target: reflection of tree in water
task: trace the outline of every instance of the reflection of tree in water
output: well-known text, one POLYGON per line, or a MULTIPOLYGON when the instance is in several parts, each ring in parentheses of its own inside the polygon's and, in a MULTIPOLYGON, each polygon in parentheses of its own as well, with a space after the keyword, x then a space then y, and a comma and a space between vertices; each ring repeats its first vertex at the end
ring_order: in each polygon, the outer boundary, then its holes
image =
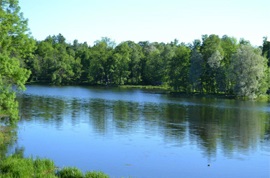
POLYGON ((146 131, 152 132, 156 130, 158 132, 164 134, 164 136, 169 138, 167 140, 175 139, 179 141, 179 138, 184 136, 185 128, 186 127, 182 122, 186 119, 185 117, 186 109, 182 107, 177 106, 163 105, 161 106, 157 104, 149 103, 141 104, 134 102, 114 101, 110 101, 95 99, 96 100, 91 100, 83 106, 85 108, 87 105, 89 116, 90 122, 94 129, 101 133, 106 133, 109 127, 113 127, 117 132, 121 132, 123 134, 128 134, 133 132, 137 128, 142 126, 142 123, 144 123, 144 127, 146 131))
POLYGON ((266 134, 265 123, 269 118, 269 114, 253 110, 243 109, 243 107, 237 108, 223 108, 204 106, 195 106, 189 108, 189 115, 190 134, 195 141, 199 144, 204 151, 208 158, 214 157, 216 153, 218 148, 222 150, 224 154, 228 157, 233 157, 236 150, 240 150, 242 152, 247 152, 251 151, 256 148, 257 144, 264 136, 266 134))
POLYGON ((105 133, 107 132, 107 128, 109 115, 108 108, 108 104, 105 100, 99 99, 95 100, 90 100, 88 104, 87 102, 88 108, 88 110, 90 122, 94 129, 99 132, 104 134, 105 133))
POLYGON ((139 104, 137 103, 132 103, 120 101, 109 101, 97 99, 95 100, 91 100, 87 103, 90 122, 94 129, 99 132, 103 134, 107 132, 109 128, 107 127, 115 127, 114 129, 119 132, 128 134, 127 133, 131 132, 132 128, 132 127, 136 127, 135 121, 136 122, 139 118, 139 108, 138 110, 139 104))
POLYGON ((162 115, 161 121, 162 119, 162 125, 159 126, 162 128, 165 140, 165 141, 169 142, 170 141, 176 142, 177 144, 181 144, 182 140, 184 140, 185 136, 186 128, 186 113, 187 111, 185 107, 177 105, 175 105, 167 104, 162 106, 159 115, 162 115), (161 114, 162 111, 163 115, 161 114))
POLYGON ((50 123, 56 124, 57 127, 61 127, 63 123, 63 113, 65 112, 66 108, 65 100, 59 98, 47 97, 38 96, 34 96, 20 95, 22 96, 18 97, 19 103, 19 108, 21 115, 21 119, 24 120, 39 120, 49 124, 50 123))
POLYGON ((264 139, 260 142, 262 142, 262 150, 263 150, 269 153, 270 151, 270 117, 268 117, 267 119, 266 117, 265 126, 265 133, 263 135, 264 139))
POLYGON ((233 102, 226 105, 233 107, 215 107, 216 102, 207 105, 207 101, 200 100, 204 105, 190 105, 184 106, 179 104, 163 103, 142 103, 119 101, 110 101, 102 99, 92 99, 88 101, 77 99, 69 99, 48 97, 32 96, 23 95, 19 97, 20 107, 23 120, 40 120, 48 124, 54 124, 58 127, 62 126, 64 119, 71 118, 72 125, 78 124, 82 119, 86 119, 90 126, 98 133, 105 134, 109 131, 113 130, 122 134, 128 134, 132 133, 138 129, 144 129, 144 134, 155 135, 161 135, 166 143, 173 143, 181 146, 188 133, 191 142, 195 142, 204 152, 209 159, 215 158, 218 149, 222 151, 227 157, 233 157, 235 152, 248 152, 257 148, 258 142, 262 141, 269 143, 270 125, 269 113, 265 112, 261 112, 252 108, 257 107, 257 103, 243 102, 233 102))
POLYGON ((3 123, 1 119, 0 126, 0 162, 3 159, 11 147, 16 143, 17 135, 17 127, 16 125, 4 124, 3 123))
POLYGON ((183 138, 184 140, 186 129, 186 116, 185 118, 186 112, 186 108, 178 105, 166 104, 145 103, 141 108, 140 113, 141 111, 141 116, 143 121, 146 134, 149 132, 153 134, 154 133, 155 133, 164 137, 164 141, 167 143, 173 143, 178 145, 180 144, 181 145, 183 138))
POLYGON ((138 124, 134 123, 140 119, 139 108, 139 104, 137 103, 127 102, 121 101, 117 101, 112 103, 113 115, 113 120, 115 125, 117 129, 118 130, 122 132, 131 132, 134 127, 137 127, 137 125, 138 124))
POLYGON ((68 109, 71 113, 72 123, 73 126, 77 124, 79 120, 81 111, 82 110, 82 106, 80 102, 80 100, 76 99, 72 99, 68 105, 69 106, 68 109))
POLYGON ((269 113, 266 113, 252 110, 238 109, 231 110, 229 111, 225 110, 222 118, 223 122, 222 129, 226 131, 227 134, 221 134, 221 140, 224 154, 230 157, 233 156, 233 151, 240 150, 243 152, 248 152, 257 149, 258 144, 263 138, 266 132, 265 126, 265 122, 269 119, 269 113))
POLYGON ((207 155, 207 157, 211 157, 215 156, 217 148, 217 142, 219 131, 218 122, 220 121, 215 109, 216 108, 204 106, 197 107, 195 106, 190 106, 188 110, 189 126, 189 133, 192 139, 196 141, 198 145, 202 147, 207 155))
POLYGON ((265 131, 266 129, 264 137, 266 141, 267 140, 270 141, 270 118, 268 119, 266 119, 265 126, 265 131))

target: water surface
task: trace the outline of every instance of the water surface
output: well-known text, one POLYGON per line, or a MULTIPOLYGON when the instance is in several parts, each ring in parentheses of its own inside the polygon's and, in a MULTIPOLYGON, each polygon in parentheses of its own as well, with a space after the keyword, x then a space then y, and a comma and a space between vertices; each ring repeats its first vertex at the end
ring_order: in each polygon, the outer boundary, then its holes
POLYGON ((100 170, 113 177, 155 178, 180 177, 270 177, 270 104, 266 102, 240 101, 221 99, 211 99, 191 97, 187 98, 162 94, 158 91, 150 90, 107 88, 27 86, 27 91, 19 96, 21 115, 22 119, 19 123, 17 146, 24 148, 26 156, 30 156, 53 159, 58 167, 75 166, 84 171, 91 170, 100 170))

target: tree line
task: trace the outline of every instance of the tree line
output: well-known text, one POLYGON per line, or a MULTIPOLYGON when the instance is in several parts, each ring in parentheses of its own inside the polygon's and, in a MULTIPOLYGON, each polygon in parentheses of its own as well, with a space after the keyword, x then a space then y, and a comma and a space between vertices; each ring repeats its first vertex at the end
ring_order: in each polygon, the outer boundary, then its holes
POLYGON ((270 58, 270 43, 265 36, 262 46, 258 47, 254 47, 247 41, 242 39, 238 42, 235 38, 225 35, 221 37, 215 34, 209 35, 203 35, 201 40, 196 39, 192 44, 179 43, 176 39, 169 43, 163 43, 144 41, 136 43, 132 41, 126 41, 117 45, 107 37, 97 41, 91 46, 86 43, 80 43, 76 39, 72 44, 67 42, 64 36, 60 34, 48 37, 40 41, 35 40, 31 37, 26 20, 20 11, 18 0, 2 0, 0 3, 0 118, 7 116, 14 118, 18 116, 16 97, 16 90, 26 89, 24 85, 26 81, 33 82, 40 82, 57 85, 79 84, 96 85, 162 85, 170 87, 173 90, 179 92, 187 92, 232 94, 241 97, 255 98, 261 95, 265 95, 269 87, 270 76, 269 72, 270 58))
POLYGON ((25 60, 25 68, 29 69, 32 73, 29 81, 34 82, 40 82, 57 85, 79 84, 102 85, 164 85, 168 86, 175 91, 182 92, 216 93, 231 94, 241 97, 255 98, 261 95, 265 95, 269 87, 270 43, 265 36, 263 40, 263 45, 259 47, 253 47, 249 41, 242 39, 238 42, 235 38, 225 35, 221 37, 215 34, 209 35, 203 35, 201 40, 196 39, 192 44, 179 43, 176 39, 168 44, 163 43, 143 41, 136 43, 132 41, 126 41, 116 45, 115 42, 106 37, 96 41, 92 47, 86 43, 80 43, 75 39, 72 44, 68 43, 63 35, 59 34, 55 36, 48 36, 45 40, 39 41, 35 41, 35 49, 30 57, 25 60))

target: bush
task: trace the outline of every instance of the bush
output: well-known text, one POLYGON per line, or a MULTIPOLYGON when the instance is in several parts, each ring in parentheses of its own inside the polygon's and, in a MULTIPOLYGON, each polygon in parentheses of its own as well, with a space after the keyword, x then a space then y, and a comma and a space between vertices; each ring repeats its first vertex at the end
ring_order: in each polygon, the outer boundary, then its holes
POLYGON ((39 159, 39 158, 34 161, 34 168, 35 172, 34 177, 37 178, 41 178, 45 177, 52 178, 56 177, 55 174, 55 167, 54 162, 48 159, 39 159))
POLYGON ((10 157, 9 157, 1 161, 0 170, 0 177, 29 178, 33 177, 38 178, 48 177, 49 178, 55 178, 54 171, 54 165, 52 161, 46 159, 42 160, 40 159, 34 160, 31 158, 10 157))
POLYGON ((95 172, 87 172, 86 171, 85 178, 109 178, 109 176, 101 172, 97 172, 93 171, 95 172))
POLYGON ((84 176, 83 174, 79 169, 71 167, 68 167, 61 169, 57 172, 55 171, 55 167, 54 162, 48 159, 43 159, 23 158, 21 154, 16 154, 0 161, 0 178, 44 178, 42 177, 51 178, 85 178, 109 178, 109 176, 101 172, 87 172, 84 176))
POLYGON ((83 174, 79 169, 71 167, 67 167, 62 169, 57 173, 58 178, 59 177, 62 178, 83 178, 83 174))
POLYGON ((30 159, 25 159, 9 157, 10 158, 8 158, 1 162, 0 168, 1 174, 2 175, 5 177, 31 177, 34 170, 33 165, 30 159))

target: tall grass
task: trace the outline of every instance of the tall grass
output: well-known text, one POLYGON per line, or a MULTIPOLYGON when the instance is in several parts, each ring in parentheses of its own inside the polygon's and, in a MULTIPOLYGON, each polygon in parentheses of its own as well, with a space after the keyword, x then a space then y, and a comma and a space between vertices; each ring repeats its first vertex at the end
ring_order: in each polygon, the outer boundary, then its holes
POLYGON ((156 86, 152 85, 119 85, 120 88, 131 88, 146 89, 157 89, 164 90, 168 90, 171 88, 167 85, 160 85, 156 86))
POLYGON ((17 156, 11 156, 4 159, 0 161, 0 178, 59 178, 109 178, 109 176, 101 172, 86 172, 84 175, 79 169, 71 167, 66 167, 62 169, 58 170, 57 170, 55 164, 54 166, 54 162, 48 159, 41 159, 25 158, 15 155, 17 156))
POLYGON ((86 178, 109 178, 109 176, 101 172, 98 172, 95 171, 91 172, 86 172, 85 177, 86 178))
POLYGON ((11 156, 1 161, 0 168, 0 177, 10 177, 17 178, 15 177, 22 178, 32 177, 39 178, 47 177, 50 178, 55 178, 55 167, 53 162, 47 159, 37 159, 35 160, 31 158, 23 158, 15 156, 11 156))

